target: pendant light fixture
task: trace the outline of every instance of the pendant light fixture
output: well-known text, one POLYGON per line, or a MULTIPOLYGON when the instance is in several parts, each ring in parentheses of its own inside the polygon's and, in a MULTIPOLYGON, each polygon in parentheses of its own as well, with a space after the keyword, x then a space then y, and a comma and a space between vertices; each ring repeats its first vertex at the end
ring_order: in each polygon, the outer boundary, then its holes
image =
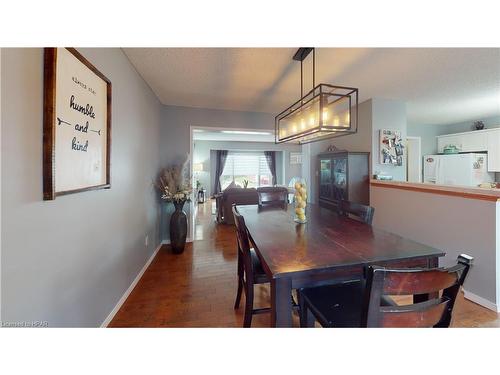
POLYGON ((294 61, 300 61, 301 67, 301 98, 275 117, 275 143, 292 142, 303 144, 336 137, 357 133, 358 113, 358 89, 321 83, 315 86, 315 48, 299 48, 293 57, 294 61), (313 69, 312 76, 313 88, 307 94, 303 95, 303 60, 312 52, 313 69))

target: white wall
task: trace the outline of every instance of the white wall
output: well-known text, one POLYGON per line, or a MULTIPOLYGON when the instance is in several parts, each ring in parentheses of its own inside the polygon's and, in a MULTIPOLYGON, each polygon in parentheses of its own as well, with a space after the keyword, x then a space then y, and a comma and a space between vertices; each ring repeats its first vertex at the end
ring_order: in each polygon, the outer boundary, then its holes
POLYGON ((43 84, 43 48, 29 49, 2 49, 1 60, 2 131, 1 148, 2 177, 1 184, 1 215, 2 251, 1 255, 2 319, 9 322, 36 321, 47 321, 49 326, 97 327, 102 323, 155 250, 159 240, 157 194, 151 184, 159 168, 159 138, 161 105, 151 90, 138 74, 120 49, 78 49, 81 53, 112 81, 112 104, 111 189, 92 191, 58 197, 53 201, 43 201, 42 186, 43 84), (149 235, 149 245, 145 246, 145 235, 149 235))
POLYGON ((446 257, 440 262, 440 266, 448 266, 454 264, 458 255, 462 253, 466 253, 474 257, 474 265, 470 271, 464 287, 465 290, 490 302, 490 306, 499 304, 499 286, 496 273, 497 265, 499 261, 499 246, 497 242, 499 231, 497 202, 419 192, 371 186, 371 204, 375 209, 374 221, 373 226, 436 248, 446 252, 446 257))

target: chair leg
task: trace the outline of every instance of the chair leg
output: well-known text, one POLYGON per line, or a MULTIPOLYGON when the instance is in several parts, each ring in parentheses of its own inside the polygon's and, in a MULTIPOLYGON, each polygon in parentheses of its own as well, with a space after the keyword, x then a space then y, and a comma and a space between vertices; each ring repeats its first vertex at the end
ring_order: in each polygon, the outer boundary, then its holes
POLYGON ((235 302, 234 307, 234 309, 239 309, 241 297, 242 292, 243 288, 243 282, 241 278, 238 278, 238 288, 235 302))
POLYGON ((311 311, 306 307, 305 306, 304 313, 304 327, 311 328, 313 328, 315 325, 315 318, 311 311))
POLYGON ((300 327, 303 328, 314 327, 315 320, 314 316, 311 311, 307 308, 307 306, 304 301, 299 290, 297 290, 297 295, 299 306, 299 317, 300 327))
POLYGON ((243 283, 243 266, 240 255, 238 250, 237 270, 238 280, 238 287, 237 294, 234 306, 234 309, 238 309, 240 305, 241 296, 244 284, 243 283))
POLYGON ((298 310, 299 316, 299 320, 300 326, 301 328, 305 327, 305 311, 306 307, 302 298, 300 290, 298 290, 296 291, 297 295, 297 297, 299 308, 299 312, 298 310))
POLYGON ((246 328, 250 328, 251 326, 252 317, 253 309, 253 296, 254 298, 253 284, 249 283, 249 280, 247 280, 245 291, 245 300, 246 300, 245 304, 244 321, 243 327, 246 328))

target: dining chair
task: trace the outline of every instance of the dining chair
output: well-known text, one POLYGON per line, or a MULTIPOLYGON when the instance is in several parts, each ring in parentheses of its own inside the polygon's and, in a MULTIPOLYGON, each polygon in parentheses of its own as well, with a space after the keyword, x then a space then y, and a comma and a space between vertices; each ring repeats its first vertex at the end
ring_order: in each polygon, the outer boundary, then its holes
POLYGON ((341 284, 299 290, 300 318, 300 327, 313 327, 316 319, 324 327, 449 327, 457 294, 464 282, 473 260, 470 256, 463 254, 458 257, 456 265, 450 268, 416 269, 388 269, 376 266, 368 267, 366 281, 354 281, 341 284), (413 304, 399 305, 389 296, 413 295, 413 304))
POLYGON ((350 215, 354 216, 358 219, 367 224, 371 225, 372 223, 375 210, 373 207, 357 203, 344 200, 339 201, 338 209, 339 213, 346 216, 350 215))
POLYGON ((288 189, 285 187, 260 187, 257 189, 258 195, 258 201, 259 207, 279 207, 285 209, 287 208, 288 200, 288 189))
POLYGON ((257 314, 270 312, 270 308, 253 309, 254 291, 254 285, 268 283, 270 280, 263 270, 260 260, 254 250, 251 246, 244 218, 237 210, 236 204, 232 204, 232 211, 236 228, 236 232, 238 247, 237 265, 238 287, 234 309, 239 309, 242 291, 244 290, 245 294, 245 303, 244 322, 243 326, 246 328, 250 327, 253 314, 257 314))

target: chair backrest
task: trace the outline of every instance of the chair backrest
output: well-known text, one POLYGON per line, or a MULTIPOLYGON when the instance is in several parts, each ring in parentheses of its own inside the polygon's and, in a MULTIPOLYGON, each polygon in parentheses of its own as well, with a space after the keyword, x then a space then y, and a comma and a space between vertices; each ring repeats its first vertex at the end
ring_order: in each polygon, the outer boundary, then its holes
POLYGON ((341 200, 338 208, 340 213, 344 215, 348 215, 349 214, 353 215, 358 218, 362 221, 370 225, 372 224, 375 209, 373 207, 349 201, 341 200))
POLYGON ((387 269, 375 266, 368 267, 367 284, 363 305, 362 327, 449 327, 456 297, 460 287, 464 282, 473 260, 470 256, 463 254, 458 257, 457 265, 446 269, 441 268, 429 269, 387 269), (382 306, 383 295, 407 295, 420 296, 424 295, 437 296, 423 302, 419 302, 407 305, 382 306))
POLYGON ((251 249, 249 236, 248 233, 244 218, 237 210, 236 204, 232 204, 232 211, 236 228, 236 232, 238 245, 238 256, 241 257, 246 276, 246 280, 252 280, 254 272, 252 267, 252 263, 250 249, 251 249))
POLYGON ((245 223, 244 217, 239 213, 237 209, 236 204, 232 204, 232 211, 236 228, 237 239, 238 243, 238 249, 243 253, 250 253, 250 243, 247 229, 245 223))
POLYGON ((283 208, 286 208, 288 200, 288 189, 285 187, 261 187, 257 189, 259 200, 259 206, 279 206, 283 208))

